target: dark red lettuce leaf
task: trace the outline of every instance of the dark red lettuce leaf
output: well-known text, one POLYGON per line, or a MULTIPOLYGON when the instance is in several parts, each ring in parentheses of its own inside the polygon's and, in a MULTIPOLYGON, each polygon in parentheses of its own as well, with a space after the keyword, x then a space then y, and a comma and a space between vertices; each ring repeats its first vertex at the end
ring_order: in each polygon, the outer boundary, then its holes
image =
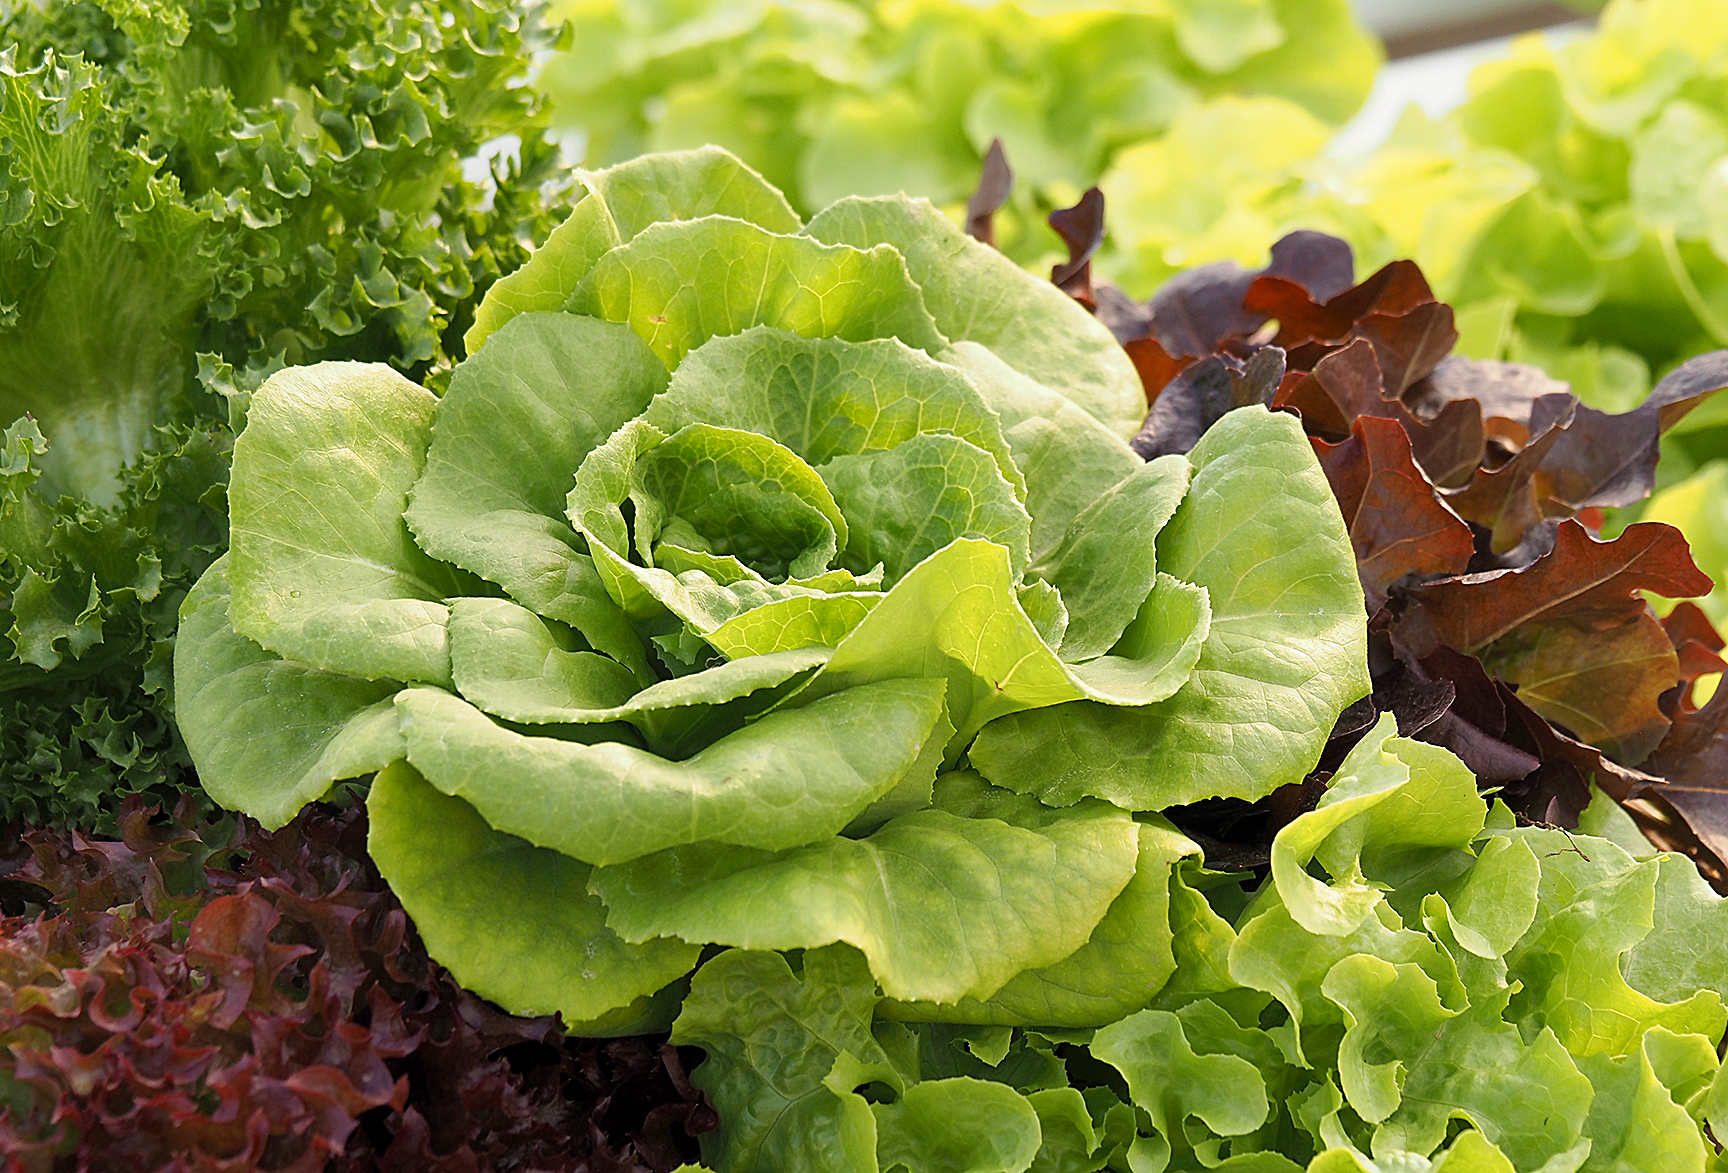
POLYGON ((339 1173, 513 1169, 662 1173, 696 1156, 694 1136, 715 1126, 713 1110, 684 1078, 684 1058, 661 1038, 568 1040, 554 1018, 514 1018, 459 988, 425 953, 402 910, 364 854, 364 813, 315 805, 273 835, 251 825, 193 828, 130 802, 122 816, 123 840, 111 843, 51 832, 29 832, 30 859, 9 858, 18 888, 56 906, 0 920, 0 1045, 0 1071, 27 1095, 0 1114, 0 1148, 19 1170, 333 1170, 339 1173))
POLYGON ((978 186, 966 203, 966 232, 987 245, 995 244, 994 216, 1006 203, 1013 189, 1014 175, 1008 164, 1000 137, 992 140, 984 157, 978 186))

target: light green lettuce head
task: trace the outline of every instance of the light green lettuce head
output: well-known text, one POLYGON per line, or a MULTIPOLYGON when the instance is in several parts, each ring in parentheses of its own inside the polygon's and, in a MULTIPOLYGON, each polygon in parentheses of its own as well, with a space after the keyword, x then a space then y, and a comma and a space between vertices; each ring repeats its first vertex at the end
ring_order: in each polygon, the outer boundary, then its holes
POLYGON ((775 190, 721 150, 646 158, 582 178, 585 195, 544 249, 489 294, 442 400, 381 366, 335 363, 285 370, 257 392, 234 453, 231 550, 186 599, 176 663, 177 713, 208 792, 274 828, 342 780, 370 775, 371 851, 436 957, 468 986, 518 1012, 551 1012, 592 1033, 666 1022, 704 945, 803 951, 844 941, 905 1019, 1094 1026, 1144 1005, 1171 972, 1168 874, 1195 846, 1146 812, 1220 793, 1255 799, 1311 770, 1340 708, 1367 692, 1363 603, 1349 544, 1323 474, 1294 419, 1252 407, 1227 416, 1192 455, 1142 463, 1125 444, 1145 411, 1138 376, 1106 330, 1063 294, 963 235, 928 204, 899 197, 841 201, 804 225, 775 190))

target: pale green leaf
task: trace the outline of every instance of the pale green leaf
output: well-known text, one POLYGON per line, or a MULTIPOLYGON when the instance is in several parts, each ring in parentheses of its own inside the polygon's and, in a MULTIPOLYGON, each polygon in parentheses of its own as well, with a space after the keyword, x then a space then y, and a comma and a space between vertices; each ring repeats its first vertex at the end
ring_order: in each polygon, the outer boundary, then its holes
POLYGON ((1042 1140, 1040 1117, 1027 1098, 1005 1084, 962 1077, 921 1082, 908 1087, 893 1103, 870 1105, 877 1119, 877 1157, 884 1173, 1023 1173, 1032 1166, 1042 1140))
POLYGON ((424 468, 436 399, 384 365, 332 362, 280 371, 253 395, 245 429, 235 443, 231 489, 230 619, 237 631, 283 657, 366 678, 449 684, 445 598, 483 593, 466 576, 421 552, 403 519, 406 497, 424 468))
POLYGON ((1514 1019, 1529 1026, 1546 1025, 1573 1055, 1629 1055, 1645 1032, 1658 1024, 1677 1034, 1697 1033, 1719 1038, 1728 1019, 1718 991, 1701 989, 1673 1003, 1661 1003, 1629 985, 1622 968, 1626 954, 1652 931, 1660 859, 1638 863, 1605 840, 1576 841, 1562 832, 1521 827, 1515 834, 1527 841, 1542 866, 1537 913, 1531 928, 1507 956, 1510 975, 1524 985, 1511 1004, 1514 1019))
POLYGON ((1251 1062, 1230 1054, 1197 1054, 1185 1034, 1181 1020, 1172 1012, 1144 1009, 1099 1030, 1089 1047, 1094 1056, 1122 1071, 1136 1105, 1147 1113, 1156 1132, 1165 1138, 1181 1136, 1186 1122, 1195 1118, 1219 1136, 1241 1135, 1260 1127, 1271 1110, 1264 1080, 1251 1062))
POLYGON ((922 287, 937 327, 954 340, 980 342, 1016 370, 1061 392, 1117 434, 1127 438, 1138 430, 1146 414, 1144 390, 1133 365, 1107 328, 1054 285, 1021 269, 1001 253, 967 236, 927 201, 901 196, 841 200, 815 216, 804 231, 818 240, 864 248, 886 242, 902 253, 913 279, 922 287))
POLYGON ((182 603, 174 666, 177 719, 205 791, 222 806, 245 812, 271 831, 285 824, 308 803, 323 797, 335 781, 375 772, 403 755, 404 749, 391 699, 398 686, 321 670, 276 658, 228 626, 227 556, 213 564, 182 603))
POLYGON ((1375 1133, 1375 1150, 1402 1148, 1420 1154, 1432 1153, 1446 1138, 1452 1119, 1460 1115, 1477 1128, 1521 1170, 1539 1169, 1548 1159, 1571 1151, 1579 1142, 1593 1095, 1590 1084, 1552 1032, 1543 1028, 1527 1044, 1515 1026, 1502 1020, 1504 993, 1443 1022, 1416 1049, 1401 1058, 1405 1070, 1400 1107, 1375 1133))
POLYGON ((650 997, 695 966, 700 947, 668 939, 628 945, 605 927, 602 905, 586 892, 590 866, 492 829, 467 802, 440 793, 400 761, 379 773, 367 795, 368 850, 430 951, 467 988, 515 1013, 529 1016, 559 1012, 572 1034, 633 1033, 650 997))
POLYGON ((1063 539, 1049 555, 1031 568, 1034 574, 1059 588, 1070 620, 1060 650, 1065 661, 1082 662, 1104 654, 1116 644, 1152 590, 1157 569, 1155 539, 1185 496, 1193 468, 1185 458, 1176 454, 1149 462, 1099 497, 1076 517, 1063 539))
POLYGON ((466 598, 451 600, 450 639, 453 678, 458 692, 483 711, 508 720, 536 724, 581 720, 575 713, 613 709, 626 703, 637 690, 636 678, 615 660, 579 648, 567 629, 505 599, 466 598))
POLYGON ((424 551, 491 580, 528 608, 578 628, 592 646, 625 664, 646 684, 651 681, 639 642, 606 592, 565 515, 566 497, 586 455, 644 409, 666 382, 665 371, 640 339, 626 327, 562 313, 525 313, 504 325, 481 353, 460 364, 437 407, 425 469, 411 495, 405 518, 424 551))
POLYGON ((1156 542, 1160 571, 1208 590, 1211 627, 1193 674, 1170 699, 1134 709, 1077 704, 1006 717, 985 730, 971 751, 972 764, 993 781, 1061 803, 1089 793, 1140 811, 1222 796, 1256 799, 1302 777, 1314 765, 1341 709, 1368 693, 1365 612, 1354 559, 1335 500, 1300 426, 1292 417, 1251 406, 1225 415, 1189 455, 1197 470, 1187 496, 1156 542))
POLYGON ((754 949, 812 948, 841 940, 862 950, 885 993, 897 999, 953 1002, 964 996, 989 997, 1021 970, 1052 964, 1079 949, 1133 875, 1137 856, 1136 826, 1121 812, 1096 802, 1048 813, 1034 825, 1016 826, 994 818, 963 818, 935 808, 898 817, 863 840, 834 839, 776 854, 703 844, 596 871, 591 886, 608 906, 608 923, 627 940, 669 935, 754 949))
POLYGON ((1671 1170, 1704 1170, 1706 1147, 1695 1122, 1658 1078, 1642 1045, 1625 1057, 1615 1058, 1599 1053, 1579 1059, 1579 1068, 1593 1086, 1594 1094, 1585 1131, 1591 1142, 1591 1151, 1579 1173, 1667 1173, 1671 1170))
POLYGON ((1030 518, 991 454, 956 435, 923 434, 910 438, 889 451, 836 457, 818 469, 849 524, 850 539, 842 558, 843 565, 859 573, 882 564, 885 585, 892 587, 914 566, 960 537, 992 542, 1009 550, 1011 572, 1017 580, 1027 564, 1030 518))
POLYGON ((1026 486, 1025 504, 1032 518, 1031 557, 1034 564, 1044 561, 1068 532, 1075 517, 1107 491, 1143 467, 1145 462, 1118 435, 1061 394, 1021 374, 980 343, 961 341, 938 355, 942 362, 963 371, 1001 421, 1002 433, 1026 486))
POLYGON ((771 327, 755 327, 738 334, 715 337, 693 350, 677 368, 665 393, 651 404, 646 419, 668 433, 695 422, 759 432, 786 446, 816 468, 837 457, 887 451, 917 435, 947 431, 993 454, 1004 477, 1019 488, 1019 475, 999 423, 970 378, 894 337, 859 341, 827 337, 809 338, 771 327))
POLYGON ((946 345, 900 255, 884 243, 858 248, 824 244, 805 236, 778 235, 743 220, 711 215, 700 219, 650 225, 630 242, 606 254, 571 296, 567 309, 630 325, 671 370, 688 352, 714 336, 735 334, 756 325, 776 326, 803 335, 851 339, 896 338, 916 348, 935 352, 946 345))
MULTIPOLYGON (((1178 967, 1172 949, 1170 906, 1171 871, 1178 859, 1198 854, 1200 848, 1160 818, 1139 825, 1139 853, 1134 876, 1110 907, 1085 944, 1057 964, 1020 973, 988 1000, 965 999, 953 1006, 884 1002, 878 1014, 898 1019, 1066 1027, 1101 1026, 1146 1006, 1178 967)), ((953 811, 953 799, 942 792, 948 774, 938 781, 938 804, 953 811)))
POLYGON ((475 321, 463 338, 465 350, 471 356, 511 317, 525 312, 558 310, 603 254, 655 222, 720 214, 750 221, 774 232, 797 233, 802 223, 778 191, 729 153, 713 146, 638 158, 599 172, 578 173, 584 190, 571 214, 521 268, 494 283, 475 312, 475 321))
POLYGON ((621 743, 582 744, 548 736, 525 736, 499 725, 460 698, 432 689, 409 689, 397 697, 409 761, 439 790, 472 803, 493 827, 590 862, 609 865, 676 845, 707 841, 777 849, 833 834, 920 764, 926 741, 942 726, 941 687, 936 681, 901 680, 850 690, 801 709, 771 714, 723 738, 686 761, 674 762, 621 743))

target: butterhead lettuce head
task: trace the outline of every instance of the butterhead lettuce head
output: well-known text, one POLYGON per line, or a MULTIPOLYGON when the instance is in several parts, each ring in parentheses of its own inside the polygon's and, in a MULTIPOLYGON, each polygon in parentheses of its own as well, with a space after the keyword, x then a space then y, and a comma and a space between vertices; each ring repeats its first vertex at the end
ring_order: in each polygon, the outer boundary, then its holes
POLYGON ((583 197, 545 247, 488 295, 442 399, 382 366, 333 363, 281 371, 256 394, 234 452, 231 550, 186 599, 175 666, 179 719, 210 795, 274 828, 342 780, 370 775, 371 851, 436 956, 465 984, 516 1012, 553 1012, 595 1034, 665 1024, 704 945, 800 951, 845 941, 904 1019, 1096 1027, 1140 1007, 1169 974, 1168 875, 1196 847, 1150 811, 1215 795, 1259 798, 1311 769, 1341 707, 1367 693, 1363 601, 1348 540, 1325 479, 1295 420, 1252 407, 1228 415, 1191 454, 1144 463, 1125 444, 1146 410, 1138 377, 1107 331, 1059 291, 963 235, 928 204, 899 197, 843 200, 804 224, 775 190, 726 153, 708 148, 583 175, 583 197))

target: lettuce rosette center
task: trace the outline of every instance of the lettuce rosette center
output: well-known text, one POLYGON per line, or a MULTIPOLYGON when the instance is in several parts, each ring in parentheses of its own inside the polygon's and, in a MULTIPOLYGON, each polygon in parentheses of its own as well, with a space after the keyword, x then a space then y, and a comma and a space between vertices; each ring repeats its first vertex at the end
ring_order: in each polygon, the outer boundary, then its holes
POLYGON ((604 1034, 668 1024, 704 947, 856 950, 894 1015, 917 1021, 1093 1027, 1141 1008, 1169 976, 1171 870, 1199 849, 1153 812, 1214 795, 1257 799, 1311 770, 1341 708, 1367 692, 1364 614, 1351 548, 1324 476, 1294 420, 1251 407, 1227 416, 1191 454, 1143 463, 1125 443, 1145 413, 1138 376, 1106 330, 1064 295, 962 234, 928 204, 899 197, 842 201, 804 225, 775 190, 724 152, 708 149, 586 174, 570 218, 526 266, 491 290, 442 399, 383 367, 333 363, 282 371, 255 394, 234 454, 231 551, 186 598, 175 667, 178 715, 207 791, 274 828, 345 779, 366 778, 371 852, 437 958, 467 986, 518 1013, 559 1011, 575 1030, 604 1034))

